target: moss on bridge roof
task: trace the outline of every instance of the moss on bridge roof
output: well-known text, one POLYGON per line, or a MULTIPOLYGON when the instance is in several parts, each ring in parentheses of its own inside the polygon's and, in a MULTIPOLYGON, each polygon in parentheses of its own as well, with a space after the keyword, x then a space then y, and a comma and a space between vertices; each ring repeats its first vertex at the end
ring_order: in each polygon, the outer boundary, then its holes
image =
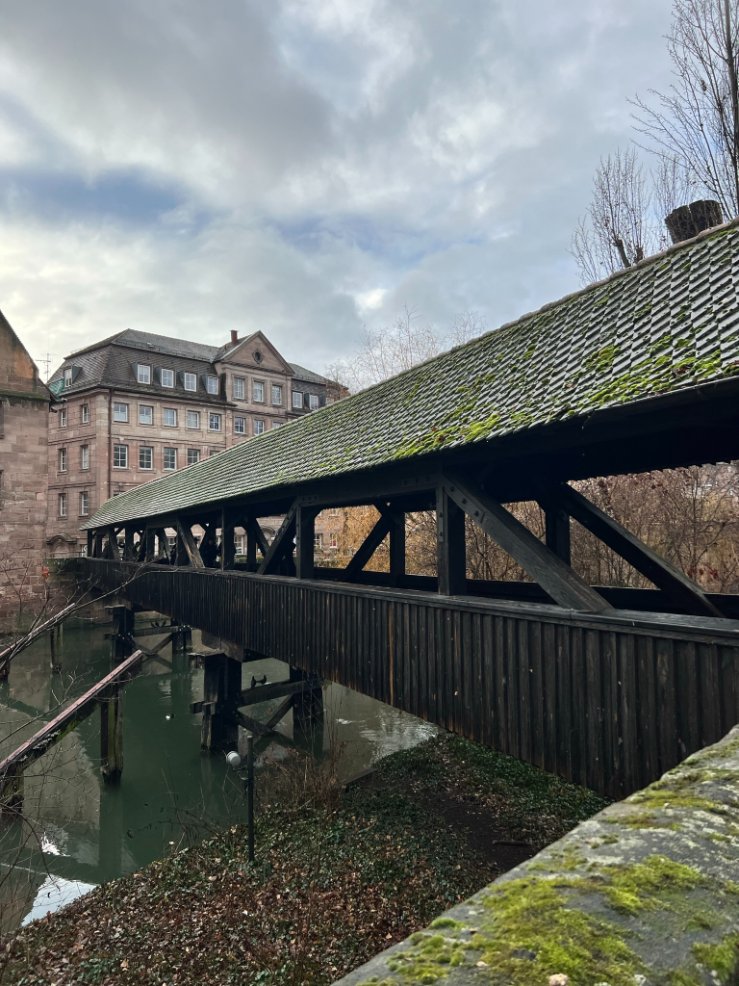
POLYGON ((239 496, 273 492, 317 480, 372 468, 442 450, 472 445, 545 425, 739 375, 739 223, 733 222, 589 287, 362 392, 171 475, 136 488, 106 502, 84 526, 93 528, 157 515, 239 496))

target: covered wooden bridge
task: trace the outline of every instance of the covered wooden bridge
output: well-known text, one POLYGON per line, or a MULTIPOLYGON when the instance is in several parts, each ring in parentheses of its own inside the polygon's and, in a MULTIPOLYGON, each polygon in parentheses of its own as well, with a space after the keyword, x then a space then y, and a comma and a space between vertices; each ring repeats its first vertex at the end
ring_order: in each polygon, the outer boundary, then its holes
POLYGON ((128 579, 122 593, 135 605, 157 610, 240 646, 243 655, 266 654, 350 687, 615 797, 643 786, 692 751, 720 738, 739 718, 739 597, 708 595, 571 487, 574 479, 739 459, 739 225, 730 223, 308 417, 110 500, 89 520, 85 572, 106 589, 128 579), (374 504, 380 519, 344 569, 320 568, 314 557, 314 518, 324 508, 374 504), (570 565, 570 524, 574 518, 651 580, 653 590, 605 589, 588 585, 570 565), (531 577, 533 584, 474 581, 467 577, 464 523, 480 525, 531 577), (420 511, 436 511, 437 577, 421 577, 406 573, 406 515, 420 511), (508 504, 535 499, 546 513, 546 541, 537 538, 515 518, 508 504), (366 565, 382 541, 389 543, 389 572, 368 572, 366 565), (267 544, 259 518, 284 516, 276 536, 267 544), (235 560, 234 529, 246 531, 246 559, 235 560), (166 531, 176 532, 176 555, 170 559, 166 531))

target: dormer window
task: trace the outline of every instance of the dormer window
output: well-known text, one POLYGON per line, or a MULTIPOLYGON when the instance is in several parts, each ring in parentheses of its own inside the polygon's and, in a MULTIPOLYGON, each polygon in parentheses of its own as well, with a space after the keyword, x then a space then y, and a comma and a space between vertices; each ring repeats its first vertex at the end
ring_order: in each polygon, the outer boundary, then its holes
POLYGON ((218 395, 219 391, 219 381, 218 376, 210 374, 206 375, 206 381, 207 393, 213 395, 218 395))
POLYGON ((151 365, 147 364, 137 364, 136 369, 137 382, 140 384, 151 384, 151 365))
POLYGON ((195 392, 197 389, 197 374, 190 372, 184 372, 183 376, 184 388, 187 391, 195 392))
POLYGON ((171 369, 161 368, 161 384, 163 387, 172 388, 174 387, 175 379, 174 371, 171 369))
POLYGON ((73 381, 73 371, 72 367, 65 368, 63 373, 64 387, 66 388, 71 386, 73 381))

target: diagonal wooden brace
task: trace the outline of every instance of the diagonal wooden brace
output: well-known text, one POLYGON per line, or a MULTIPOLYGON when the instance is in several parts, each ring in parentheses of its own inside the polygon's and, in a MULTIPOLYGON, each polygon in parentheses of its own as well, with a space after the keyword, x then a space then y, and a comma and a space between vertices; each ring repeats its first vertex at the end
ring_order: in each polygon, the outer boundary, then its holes
POLYGON ((568 484, 561 484, 547 491, 540 502, 548 507, 552 504, 563 510, 645 576, 689 614, 721 617, 721 613, 706 596, 700 587, 634 535, 568 484))
POLYGON ((612 609, 609 603, 592 588, 560 558, 536 537, 519 521, 499 503, 486 494, 473 488, 461 477, 449 476, 444 478, 442 485, 447 495, 508 553, 559 605, 579 611, 598 613, 612 609))

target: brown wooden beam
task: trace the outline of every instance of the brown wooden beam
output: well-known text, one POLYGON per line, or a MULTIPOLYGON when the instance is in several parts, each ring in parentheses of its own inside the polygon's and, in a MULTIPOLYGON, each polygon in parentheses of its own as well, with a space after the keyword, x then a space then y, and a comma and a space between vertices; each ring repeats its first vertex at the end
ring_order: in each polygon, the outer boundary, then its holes
POLYGON ((315 508, 300 504, 297 508, 296 513, 296 577, 303 579, 312 579, 314 575, 315 522, 316 512, 315 508))
POLYGON ((450 476, 443 485, 448 496, 452 499, 470 516, 560 605, 574 610, 595 613, 610 610, 610 605, 575 572, 497 501, 470 486, 467 481, 459 477, 450 476))
POLYGON ((297 500, 290 508, 284 518, 281 526, 272 541, 257 571, 259 575, 269 574, 271 569, 277 565, 284 556, 292 551, 296 522, 297 500))
POLYGON ((379 546, 391 530, 392 526, 392 521, 388 512, 383 512, 377 521, 344 569, 346 576, 352 578, 363 569, 379 546))
POLYGON ((233 511, 224 508, 221 513, 221 551, 220 566, 222 570, 228 570, 233 568, 235 561, 235 535, 236 519, 233 511))
POLYGON ((198 547, 190 529, 187 525, 178 521, 177 530, 179 538, 185 551, 190 564, 194 568, 204 570, 205 566, 198 547))
POLYGON ((393 509, 388 512, 391 524, 389 533, 390 563, 390 574, 396 581, 406 575, 406 528, 405 523, 406 519, 405 512, 401 510, 393 509))
POLYGON ((460 595, 466 592, 465 513, 451 496, 445 486, 441 486, 437 488, 436 507, 438 593, 445 595, 460 595))
POLYGON ((567 564, 571 565, 571 542, 570 517, 563 509, 552 506, 542 505, 544 510, 545 524, 545 545, 567 564))
POLYGON ((554 504, 578 522, 619 555, 689 613, 695 615, 722 616, 721 612, 708 598, 700 587, 634 535, 581 494, 566 483, 547 491, 545 502, 554 504))

